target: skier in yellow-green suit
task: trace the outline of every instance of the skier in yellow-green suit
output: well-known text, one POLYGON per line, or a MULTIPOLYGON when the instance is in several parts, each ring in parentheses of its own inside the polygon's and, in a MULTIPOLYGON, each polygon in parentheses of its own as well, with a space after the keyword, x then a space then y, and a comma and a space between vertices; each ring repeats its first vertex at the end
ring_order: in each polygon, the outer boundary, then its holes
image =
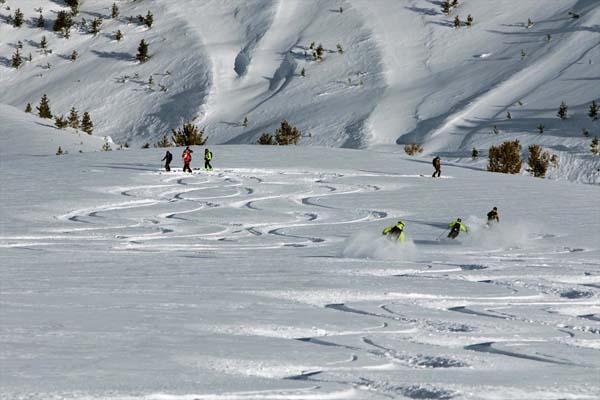
POLYGON ((387 236, 392 239, 399 240, 397 241, 403 242, 405 241, 405 237, 404 230, 405 225, 403 221, 398 221, 398 223, 392 226, 387 227, 383 230, 382 234, 387 236))
POLYGON ((456 219, 458 220, 449 223, 448 227, 451 229, 448 235, 448 239, 449 238, 455 239, 459 234, 461 230, 465 232, 468 232, 467 227, 463 224, 462 223, 460 218, 456 219))
POLYGON ((205 149, 204 160, 205 162, 204 169, 210 171, 212 170, 212 166, 210 162, 212 159, 212 153, 209 149, 205 149))

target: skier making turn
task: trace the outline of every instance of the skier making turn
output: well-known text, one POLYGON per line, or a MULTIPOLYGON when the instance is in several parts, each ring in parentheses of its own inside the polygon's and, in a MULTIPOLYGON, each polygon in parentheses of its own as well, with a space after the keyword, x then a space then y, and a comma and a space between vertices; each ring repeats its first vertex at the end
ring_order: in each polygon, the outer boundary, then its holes
POLYGON ((447 237, 453 239, 457 238, 461 230, 465 232, 468 232, 467 227, 461 222, 461 218, 456 219, 458 220, 449 223, 448 227, 450 228, 450 231, 447 237))
POLYGON ((489 212, 487 214, 487 220, 488 218, 487 225, 489 226, 494 223, 499 223, 499 214, 497 208, 498 207, 493 207, 493 209, 489 212))
POLYGON ((403 221, 398 221, 398 223, 392 226, 387 227, 383 230, 382 234, 387 236, 389 239, 393 240, 397 240, 401 242, 405 241, 404 227, 405 225, 403 221))

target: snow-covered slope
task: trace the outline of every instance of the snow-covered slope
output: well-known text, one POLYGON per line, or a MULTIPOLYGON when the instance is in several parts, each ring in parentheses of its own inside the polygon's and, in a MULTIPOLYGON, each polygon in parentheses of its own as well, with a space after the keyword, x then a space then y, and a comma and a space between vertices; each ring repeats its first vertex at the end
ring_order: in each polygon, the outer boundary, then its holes
MULTIPOLYGON (((0 178, 0 399, 113 399, 118 400, 261 399, 596 399, 599 392, 600 276, 600 211, 596 186, 487 173, 458 166, 444 168, 444 179, 430 179, 430 164, 391 152, 310 147, 242 146, 213 146, 215 171, 190 174, 159 172, 162 149, 99 152, 48 157, 5 155, 0 178), (407 242, 398 246, 379 236, 382 229, 402 218, 406 223, 407 242), (444 242, 448 222, 461 216, 470 230, 455 242, 444 242), (491 231, 484 227, 485 212, 498 205, 502 222, 491 231)), ((14 153, 28 148, 24 142, 14 153)))
POLYGON ((71 153, 97 151, 101 149, 104 143, 104 139, 74 130, 70 128, 61 130, 56 128, 51 120, 38 118, 6 105, 0 104, 0 118, 2 125, 0 129, 0 159, 6 160, 15 155, 23 156, 40 155, 51 155, 57 153, 59 146, 63 152, 71 153))
POLYGON ((103 18, 102 31, 96 38, 78 24, 68 41, 50 30, 57 11, 65 8, 62 1, 36 0, 7 0, 0 11, 0 102, 22 109, 27 102, 35 103, 44 92, 49 95, 56 113, 67 113, 71 105, 90 112, 96 125, 96 134, 137 146, 153 142, 183 121, 192 120, 206 129, 210 143, 253 143, 264 131, 272 131, 286 118, 305 134, 300 143, 353 148, 386 144, 417 142, 424 146, 426 154, 440 154, 456 162, 464 162, 473 146, 484 152, 490 145, 518 137, 525 144, 540 144, 561 157, 561 167, 550 176, 591 183, 599 164, 588 157, 590 140, 600 128, 586 116, 590 102, 598 98, 600 4, 593 0, 484 1, 462 0, 449 17, 442 14, 439 2, 424 0, 310 0, 291 0, 133 1, 118 1, 120 18, 110 19, 110 1, 85 0, 76 21, 103 18), (33 61, 17 71, 9 66, 18 40, 24 42, 23 55, 32 54, 33 61), (134 58, 141 38, 150 44, 151 61, 141 65, 134 58), (129 16, 145 15, 151 9, 156 19, 151 29, 127 20, 129 16), (5 22, 18 6, 28 19, 23 27, 15 28, 5 22), (310 42, 325 45, 324 61, 311 61, 310 42), (457 14, 464 21, 469 14, 474 17, 474 26, 455 29, 451 23, 457 14), (555 115, 561 100, 570 106, 571 119, 560 121, 555 115), (45 34, 53 54, 41 55, 38 44, 45 34), (42 7, 47 27, 34 28, 38 7, 42 7), (76 63, 67 59, 74 49, 80 54, 76 63), (120 43, 113 36, 119 28, 125 35, 120 43), (537 125, 545 125, 544 135, 537 134, 537 125), (245 129, 241 123, 246 116, 250 124, 245 129), (343 46, 344 54, 337 53, 336 44, 343 46), (581 129, 587 129, 591 137, 583 137, 581 129), (529 17, 535 24, 529 28, 525 25, 529 17), (501 134, 491 134, 495 125, 501 134), (504 118, 509 110, 513 120, 504 118), (147 84, 152 74, 154 85, 147 84))

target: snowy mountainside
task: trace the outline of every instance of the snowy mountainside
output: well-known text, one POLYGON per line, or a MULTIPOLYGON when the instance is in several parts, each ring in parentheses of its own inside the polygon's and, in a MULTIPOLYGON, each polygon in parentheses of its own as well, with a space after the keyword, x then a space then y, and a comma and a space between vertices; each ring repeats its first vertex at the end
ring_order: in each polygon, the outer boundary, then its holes
POLYGON ((137 146, 154 142, 184 121, 192 120, 205 129, 211 144, 254 143, 263 132, 272 132, 284 118, 303 131, 302 144, 357 148, 416 142, 423 145, 426 155, 437 153, 452 161, 482 168, 486 161, 472 162, 467 158, 474 146, 485 156, 486 149, 505 140, 519 138, 525 146, 538 143, 560 157, 559 169, 550 172, 550 177, 592 183, 597 180, 598 161, 589 156, 589 143, 600 127, 586 116, 590 102, 598 97, 600 6, 595 0, 478 1, 464 0, 447 16, 442 14, 439 1, 423 0, 309 0, 302 0, 116 1, 121 13, 117 20, 110 19, 111 1, 84 0, 75 22, 102 17, 102 31, 95 37, 77 24, 68 40, 50 30, 57 11, 66 8, 62 1, 38 0, 7 0, 0 10, 0 102, 22 109, 27 102, 36 103, 44 92, 48 94, 56 113, 67 113, 71 106, 90 112, 96 126, 95 134, 137 146), (9 64, 18 41, 24 42, 23 55, 31 53, 34 61, 15 71, 9 64), (152 58, 141 65, 134 58, 141 39, 148 41, 152 58), (6 20, 18 6, 25 14, 26 22, 22 28, 13 28, 6 20), (156 20, 151 28, 127 20, 129 16, 145 15, 149 9, 156 20), (310 42, 324 44, 324 61, 311 60, 310 42), (561 122, 555 115, 561 100, 569 104, 571 118, 561 122), (455 15, 464 21, 469 13, 475 19, 472 27, 453 28, 455 15), (41 6, 46 20, 45 29, 35 28, 36 9, 41 6), (45 34, 53 54, 40 54, 39 42, 45 34), (113 36, 119 28, 125 37, 118 43, 113 36), (80 54, 76 62, 67 59, 74 49, 80 54), (546 132, 538 135, 536 126, 543 123, 546 132), (343 54, 337 53, 336 44, 342 45, 343 54), (501 133, 491 134, 494 125, 501 133), (534 26, 525 26, 530 17, 534 26), (248 127, 241 126, 247 116, 248 127), (509 110, 513 118, 504 117, 509 110))

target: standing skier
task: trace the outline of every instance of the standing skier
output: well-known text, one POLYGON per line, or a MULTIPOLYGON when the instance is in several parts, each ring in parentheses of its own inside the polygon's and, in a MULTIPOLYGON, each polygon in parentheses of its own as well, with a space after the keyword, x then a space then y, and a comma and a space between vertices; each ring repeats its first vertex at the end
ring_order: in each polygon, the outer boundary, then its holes
POLYGON ((399 222, 395 225, 387 227, 383 230, 382 234, 388 236, 388 238, 400 241, 400 242, 404 242, 405 240, 404 227, 405 225, 403 221, 397 221, 399 222))
POLYGON ((461 230, 465 232, 468 232, 467 227, 461 222, 461 218, 456 219, 458 220, 449 223, 448 227, 450 228, 450 231, 447 237, 453 239, 455 239, 459 234, 461 230))
POLYGON ((192 171, 190 167, 191 160, 192 158, 190 154, 194 152, 187 146, 182 155, 183 163, 184 163, 183 172, 187 172, 192 173, 192 171))
POLYGON ((441 175, 441 158, 436 156, 433 160, 432 163, 435 170, 432 176, 433 178, 442 176, 441 175))
POLYGON ((160 161, 165 161, 165 171, 170 172, 170 164, 173 157, 171 152, 167 150, 165 155, 163 159, 160 161))
POLYGON ((212 170, 212 166, 210 163, 210 162, 212 159, 212 152, 207 148, 205 149, 204 158, 204 166, 205 170, 212 170))
POLYGON ((493 207, 493 209, 489 212, 487 214, 487 218, 488 220, 487 225, 489 226, 494 223, 499 223, 499 214, 497 208, 498 207, 493 207))

